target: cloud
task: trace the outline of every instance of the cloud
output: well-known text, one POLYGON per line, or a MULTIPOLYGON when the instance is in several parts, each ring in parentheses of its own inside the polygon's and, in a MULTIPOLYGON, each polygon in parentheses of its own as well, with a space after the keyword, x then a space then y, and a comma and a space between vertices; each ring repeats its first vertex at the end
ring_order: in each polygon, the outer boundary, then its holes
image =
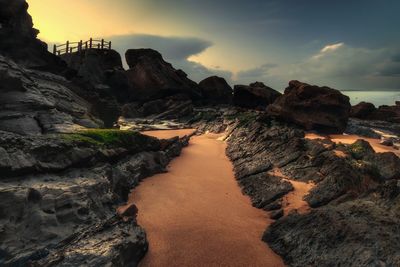
POLYGON ((190 78, 198 82, 203 79, 210 76, 215 75, 221 76, 230 81, 232 74, 231 72, 215 68, 208 68, 198 63, 187 60, 192 56, 200 54, 204 52, 214 44, 207 40, 191 37, 167 37, 154 35, 140 34, 134 34, 130 35, 112 36, 108 38, 112 40, 114 49, 121 53, 125 66, 127 66, 124 58, 125 50, 137 48, 151 48, 160 52, 163 56, 165 60, 173 64, 175 68, 184 70, 190 78))
POLYGON ((333 44, 325 46, 321 51, 321 53, 326 53, 332 51, 334 51, 342 47, 343 47, 344 43, 336 43, 338 44, 333 44))
POLYGON ((263 81, 275 88, 282 89, 287 85, 288 81, 295 79, 313 84, 324 85, 339 89, 362 89, 367 90, 400 89, 400 54, 398 50, 387 48, 368 48, 351 46, 341 42, 342 43, 328 44, 309 56, 298 62, 276 65, 271 64, 265 65, 253 69, 240 71, 237 76, 238 82, 246 82, 258 80, 263 81))
POLYGON ((254 79, 268 75, 269 70, 278 66, 275 64, 268 63, 252 69, 250 69, 241 71, 236 74, 236 79, 239 80, 246 80, 251 79, 251 81, 254 81, 254 79))

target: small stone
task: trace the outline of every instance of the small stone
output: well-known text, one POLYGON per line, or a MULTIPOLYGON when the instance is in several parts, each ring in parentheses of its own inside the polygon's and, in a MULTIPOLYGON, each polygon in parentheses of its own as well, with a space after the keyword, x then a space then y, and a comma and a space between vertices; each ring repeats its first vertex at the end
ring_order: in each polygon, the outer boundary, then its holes
POLYGON ((393 140, 391 139, 383 139, 380 143, 381 145, 388 146, 393 146, 394 144, 393 145, 393 140))
POLYGON ((131 203, 124 206, 119 207, 117 210, 118 215, 123 218, 126 217, 136 218, 138 211, 138 209, 135 204, 131 203))

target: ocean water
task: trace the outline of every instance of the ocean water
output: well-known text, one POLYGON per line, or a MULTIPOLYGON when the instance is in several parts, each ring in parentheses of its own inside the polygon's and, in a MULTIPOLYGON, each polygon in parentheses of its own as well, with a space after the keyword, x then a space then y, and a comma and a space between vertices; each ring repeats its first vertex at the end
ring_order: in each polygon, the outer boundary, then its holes
POLYGON ((400 101, 400 91, 342 91, 342 93, 350 97, 350 101, 352 105, 358 104, 359 102, 363 101, 372 103, 377 107, 381 105, 395 105, 395 101, 400 101))

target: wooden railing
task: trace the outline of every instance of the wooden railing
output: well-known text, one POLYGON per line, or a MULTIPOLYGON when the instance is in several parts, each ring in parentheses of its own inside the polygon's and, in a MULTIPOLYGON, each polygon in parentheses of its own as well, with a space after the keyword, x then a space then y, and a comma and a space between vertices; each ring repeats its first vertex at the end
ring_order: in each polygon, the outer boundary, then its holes
POLYGON ((91 38, 87 41, 83 42, 82 40, 78 42, 71 42, 67 41, 65 44, 57 45, 55 44, 53 47, 53 54, 60 56, 60 55, 77 52, 81 52, 81 51, 94 48, 94 49, 109 50, 111 49, 111 41, 107 42, 103 39, 95 39, 91 38))

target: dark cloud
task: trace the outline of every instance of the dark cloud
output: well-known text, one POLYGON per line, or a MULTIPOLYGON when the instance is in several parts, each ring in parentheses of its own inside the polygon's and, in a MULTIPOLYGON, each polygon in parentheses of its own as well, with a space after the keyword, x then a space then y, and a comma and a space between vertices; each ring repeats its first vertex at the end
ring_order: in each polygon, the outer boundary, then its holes
POLYGON ((270 63, 251 69, 238 72, 237 77, 238 80, 242 80, 258 78, 262 77, 266 75, 267 75, 269 70, 278 66, 277 64, 273 64, 270 63))
POLYGON ((204 52, 208 47, 212 46, 212 42, 202 39, 198 38, 186 37, 166 37, 153 35, 137 34, 132 35, 114 36, 110 37, 114 44, 114 48, 120 51, 125 51, 132 48, 152 48, 162 53, 166 58, 176 60, 182 60, 186 59, 191 56, 204 52))

